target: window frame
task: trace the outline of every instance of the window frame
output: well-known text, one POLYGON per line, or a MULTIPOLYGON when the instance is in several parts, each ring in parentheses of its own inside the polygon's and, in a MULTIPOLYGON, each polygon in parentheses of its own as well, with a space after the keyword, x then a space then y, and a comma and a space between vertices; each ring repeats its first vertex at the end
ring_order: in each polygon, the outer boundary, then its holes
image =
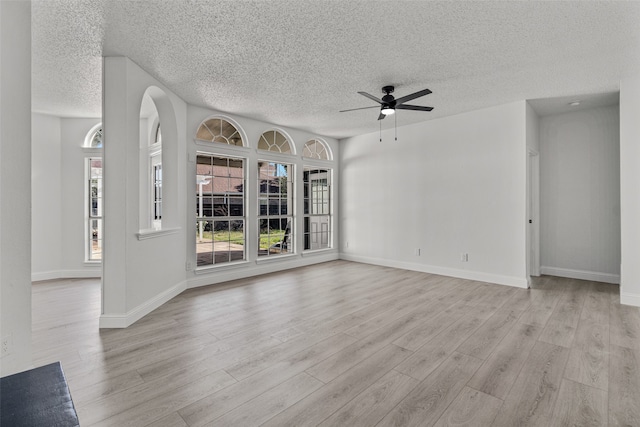
MULTIPOLYGON (((295 194, 296 188, 295 181, 297 166, 293 158, 288 154, 284 154, 276 153, 278 156, 263 156, 258 158, 257 163, 257 177, 256 186, 257 200, 256 223, 258 239, 258 244, 256 256, 258 260, 270 259, 290 255, 294 255, 297 253, 296 242, 296 198, 295 194), (278 191, 278 197, 268 197, 272 193, 268 191, 261 192, 263 177, 260 172, 261 164, 266 163, 273 165, 285 166, 287 171, 287 179, 285 187, 287 188, 287 213, 270 214, 271 200, 277 200, 281 213, 282 199, 282 192, 278 191), (281 226, 283 220, 286 220, 284 232, 280 241, 271 243, 270 233, 268 233, 269 246, 265 253, 261 253, 260 245, 262 240, 261 225, 262 221, 279 221, 281 226), (261 214, 261 200, 267 200, 266 207, 266 214, 261 214), (282 252, 284 243, 287 243, 287 252, 282 252), (278 243, 281 245, 276 247, 278 243)), ((263 150, 259 150, 259 152, 265 154, 270 152, 263 150)), ((282 185, 277 185, 280 190, 282 185)), ((279 177, 279 174, 273 177, 279 177)))
MULTIPOLYGON (((212 159, 216 158, 220 159, 242 161, 242 182, 243 190, 241 194, 242 206, 242 216, 230 215, 230 211, 225 215, 217 216, 213 214, 214 208, 212 204, 211 209, 212 214, 209 216, 203 215, 203 195, 196 189, 195 201, 196 203, 196 215, 195 219, 196 223, 195 256, 196 254, 195 265, 196 271, 223 267, 246 262, 248 258, 247 243, 248 239, 247 222, 248 224, 247 193, 248 172, 247 167, 249 159, 246 157, 224 153, 220 153, 215 150, 196 150, 196 164, 195 175, 196 187, 198 184, 198 156, 206 156, 212 159), (242 221, 243 238, 242 243, 242 258, 233 260, 230 248, 229 251, 229 261, 215 263, 216 254, 213 237, 213 228, 212 226, 211 250, 212 258, 210 263, 199 264, 198 258, 199 242, 199 234, 204 232, 202 222, 209 222, 214 223, 227 221, 230 227, 231 221, 242 221)), ((212 202, 215 197, 213 191, 210 197, 212 202)), ((229 233, 229 245, 233 241, 229 233)), ((230 193, 221 197, 230 197, 230 193)), ((216 175, 209 175, 213 178, 216 175)), ((240 193, 233 193, 234 196, 240 193)), ((240 179, 236 177, 232 179, 240 179)))
MULTIPOLYGON (((214 116, 210 116, 204 119, 197 128, 195 134, 195 139, 196 144, 209 147, 214 146, 217 151, 219 147, 231 148, 230 149, 247 148, 247 138, 243 130, 236 121, 225 116, 215 115, 214 116), (231 136, 235 135, 237 133, 240 139, 241 145, 232 144, 228 138, 222 134, 214 135, 210 128, 205 124, 212 120, 218 120, 225 121, 235 129, 235 132, 231 136), (212 136, 212 140, 203 139, 198 137, 200 130, 203 126, 212 136), (219 136, 228 141, 225 143, 214 140, 219 136)), ((220 127, 222 131, 222 123, 220 127)))
POLYGON ((85 184, 84 188, 85 210, 85 262, 90 263, 102 263, 103 239, 103 213, 104 209, 103 202, 103 160, 102 156, 87 156, 84 158, 85 166, 85 184), (101 170, 97 192, 95 199, 97 204, 96 208, 100 215, 93 215, 93 196, 92 191, 93 187, 92 166, 92 161, 100 161, 100 170, 101 170), (93 221, 97 221, 98 223, 96 240, 100 249, 100 258, 93 258, 94 253, 93 248, 94 240, 93 221))
POLYGON ((332 153, 328 145, 322 140, 318 138, 313 138, 305 142, 302 153, 302 157, 305 159, 308 159, 312 161, 332 161, 333 159, 332 153), (323 149, 324 153, 326 153, 326 158, 320 157, 316 149, 312 152, 309 148, 309 143, 314 143, 315 146, 320 145, 323 149), (312 155, 310 156, 304 155, 307 150, 312 155))
MULTIPOLYGON (((333 205, 333 176, 334 172, 332 167, 323 165, 317 165, 304 164, 303 167, 303 231, 303 252, 306 253, 333 249, 333 228, 334 224, 333 205), (318 203, 314 203, 312 181, 306 178, 307 172, 311 173, 315 171, 322 171, 319 173, 326 173, 326 190, 327 194, 326 203, 326 212, 314 213, 312 207, 318 203), (327 218, 327 243, 325 247, 313 248, 313 243, 311 226, 307 230, 307 224, 311 225, 313 218, 327 218)), ((322 229, 319 233, 322 239, 322 229)))

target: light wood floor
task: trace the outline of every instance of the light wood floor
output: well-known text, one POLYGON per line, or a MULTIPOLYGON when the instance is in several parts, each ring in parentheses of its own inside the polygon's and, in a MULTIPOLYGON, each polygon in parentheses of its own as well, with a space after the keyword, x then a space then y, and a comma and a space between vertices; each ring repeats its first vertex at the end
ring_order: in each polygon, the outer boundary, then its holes
POLYGON ((376 426, 451 425, 488 426, 640 426, 640 309, 619 305, 619 289, 614 285, 542 276, 530 290, 342 261, 338 261, 215 286, 193 289, 182 294, 127 329, 99 331, 100 287, 98 280, 75 280, 40 282, 33 285, 33 347, 36 366, 61 359, 82 426, 376 426))

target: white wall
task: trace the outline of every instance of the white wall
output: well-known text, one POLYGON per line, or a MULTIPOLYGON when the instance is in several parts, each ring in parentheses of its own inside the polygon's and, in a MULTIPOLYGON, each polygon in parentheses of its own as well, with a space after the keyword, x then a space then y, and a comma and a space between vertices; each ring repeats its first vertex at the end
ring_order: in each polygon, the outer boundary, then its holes
POLYGON ((543 116, 540 121, 541 161, 541 272, 547 274, 608 282, 619 283, 620 251, 620 194, 619 111, 616 105, 554 115, 543 116))
POLYGON ((37 280, 47 279, 57 276, 57 272, 61 269, 62 240, 61 195, 61 122, 58 117, 39 114, 32 114, 32 172, 31 177, 32 199, 32 279, 37 280))
POLYGON ((640 83, 640 76, 626 79, 621 82, 620 97, 620 178, 621 212, 621 285, 620 293, 621 303, 640 307, 640 190, 640 83))
MULTIPOLYGON (((225 113, 221 116, 219 112, 199 107, 189 106, 187 115, 188 165, 186 193, 188 197, 185 228, 195 231, 195 209, 196 204, 195 183, 195 157, 197 151, 203 151, 243 157, 247 159, 247 168, 248 190, 246 211, 250 213, 246 229, 247 249, 247 263, 222 265, 210 268, 190 271, 187 275, 189 287, 195 287, 297 267, 337 259, 339 255, 338 246, 339 225, 337 211, 334 212, 332 249, 302 254, 303 242, 303 223, 301 219, 303 211, 303 165, 313 165, 333 168, 332 188, 334 200, 338 200, 341 186, 338 157, 338 140, 313 134, 308 132, 284 127, 276 127, 272 124, 225 113), (289 136, 297 154, 291 156, 283 155, 278 159, 295 164, 295 211, 298 216, 294 235, 297 252, 294 256, 286 256, 279 259, 257 259, 257 250, 258 232, 255 217, 258 210, 256 185, 252 185, 257 179, 257 161, 266 156, 256 149, 259 138, 266 130, 279 129, 289 136), (195 143, 195 135, 200 123, 212 116, 225 117, 238 125, 248 144, 246 148, 230 148, 217 144, 195 143), (333 161, 312 161, 302 158, 304 144, 312 138, 320 138, 326 143, 333 154, 333 161)), ((187 259, 192 265, 196 265, 195 232, 190 232, 187 236, 187 259)))
POLYGON ((106 57, 104 61, 103 129, 104 133, 103 163, 104 189, 103 295, 103 313, 100 320, 101 327, 125 327, 185 289, 185 229, 183 228, 186 202, 185 189, 186 153, 185 138, 186 104, 126 57, 106 57), (143 96, 147 88, 157 106, 163 131, 163 195, 165 204, 161 232, 143 235, 140 221, 139 167, 140 110, 143 96))
POLYGON ((534 152, 539 152, 540 148, 539 123, 539 117, 531 105, 527 101, 526 106, 526 116, 527 120, 526 133, 526 141, 527 149, 534 152))
POLYGON ((30 368, 32 363, 31 344, 31 142, 31 4, 25 1, 18 2, 0 1, 0 198, 1 202, 0 210, 0 336, 9 343, 8 353, 2 355, 0 362, 0 375, 4 376, 30 368))
POLYGON ((383 131, 383 142, 379 142, 378 132, 341 140, 341 180, 340 213, 342 258, 517 286, 526 287, 525 211, 526 207, 526 103, 522 101, 398 128, 398 142, 393 142, 393 129, 383 131), (461 262, 461 253, 468 253, 468 262, 461 262), (415 255, 415 249, 420 249, 420 255, 415 255))
POLYGON ((62 118, 40 114, 32 114, 33 137, 32 170, 32 200, 34 216, 32 223, 32 280, 46 280, 58 278, 93 277, 100 277, 102 268, 100 262, 85 262, 87 239, 85 227, 86 203, 86 169, 85 159, 91 157, 100 157, 103 152, 99 149, 83 148, 85 137, 96 124, 100 123, 100 119, 74 118, 62 118))

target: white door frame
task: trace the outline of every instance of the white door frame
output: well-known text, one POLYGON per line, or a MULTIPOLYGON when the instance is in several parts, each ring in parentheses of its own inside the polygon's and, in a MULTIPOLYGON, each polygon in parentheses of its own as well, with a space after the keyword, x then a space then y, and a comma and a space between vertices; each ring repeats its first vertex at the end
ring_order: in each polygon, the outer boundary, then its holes
POLYGON ((539 204, 540 196, 540 181, 539 152, 528 148, 527 171, 527 251, 527 276, 540 276, 540 225, 539 221, 540 215, 540 208, 539 204))

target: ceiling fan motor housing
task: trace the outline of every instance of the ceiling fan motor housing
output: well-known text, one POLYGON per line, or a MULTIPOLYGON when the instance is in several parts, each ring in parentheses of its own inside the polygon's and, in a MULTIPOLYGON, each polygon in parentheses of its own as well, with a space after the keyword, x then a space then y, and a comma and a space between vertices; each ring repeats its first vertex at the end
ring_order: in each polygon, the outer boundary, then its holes
POLYGON ((383 102, 382 106, 382 110, 387 109, 395 109, 396 103, 395 99, 393 95, 389 95, 394 91, 394 86, 386 86, 382 88, 383 93, 387 93, 381 99, 383 102))

